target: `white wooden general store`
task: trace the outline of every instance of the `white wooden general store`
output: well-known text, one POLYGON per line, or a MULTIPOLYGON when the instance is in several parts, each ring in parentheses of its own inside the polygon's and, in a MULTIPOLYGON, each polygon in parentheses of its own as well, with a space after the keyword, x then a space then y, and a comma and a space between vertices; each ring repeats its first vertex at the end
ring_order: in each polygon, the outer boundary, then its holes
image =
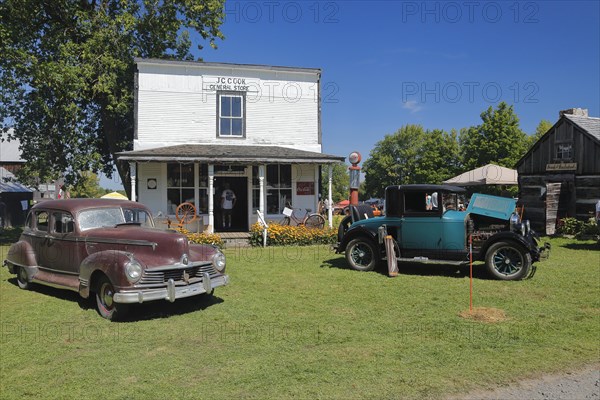
POLYGON ((322 141, 320 94, 321 69, 146 59, 136 59, 135 126, 133 150, 119 154, 118 159, 129 163, 131 172, 132 198, 146 205, 155 213, 173 215, 176 206, 184 202, 194 203, 203 224, 217 232, 226 230, 245 231, 257 220, 257 209, 269 219, 280 218, 288 201, 294 207, 316 210, 320 196, 324 200, 330 196, 330 180, 321 183, 320 167, 343 161, 344 157, 322 154, 322 141), (221 227, 220 195, 227 184, 235 192, 237 200, 233 213, 233 225, 231 229, 221 227), (322 186, 325 193, 318 193, 322 186))

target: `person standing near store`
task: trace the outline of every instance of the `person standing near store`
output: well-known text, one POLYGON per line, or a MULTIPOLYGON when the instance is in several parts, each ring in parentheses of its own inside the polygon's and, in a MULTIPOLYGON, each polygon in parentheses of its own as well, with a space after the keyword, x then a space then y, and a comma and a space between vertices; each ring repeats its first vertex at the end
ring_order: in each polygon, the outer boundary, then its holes
POLYGON ((223 191, 221 195, 222 222, 222 227, 231 228, 232 216, 232 211, 235 205, 236 201, 236 196, 234 192, 230 188, 228 183, 225 183, 223 191))

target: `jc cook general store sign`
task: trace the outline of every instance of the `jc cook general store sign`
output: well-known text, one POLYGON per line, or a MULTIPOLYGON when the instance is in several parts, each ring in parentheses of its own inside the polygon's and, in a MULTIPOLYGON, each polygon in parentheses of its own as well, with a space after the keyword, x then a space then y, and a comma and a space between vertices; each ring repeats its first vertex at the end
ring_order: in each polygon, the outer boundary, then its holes
POLYGON ((246 92, 250 91, 254 92, 258 92, 259 88, 259 80, 254 79, 235 77, 227 77, 219 76, 217 77, 205 77, 204 82, 203 89, 209 91, 241 91, 246 92))
POLYGON ((316 102, 319 98, 318 93, 319 88, 317 84, 311 83, 306 86, 302 86, 297 82, 288 82, 268 80, 262 80, 258 78, 220 76, 203 76, 202 81, 202 88, 204 93, 214 93, 218 91, 239 92, 247 93, 251 102, 259 100, 261 97, 266 96, 273 102, 274 97, 281 97, 288 102, 295 102, 302 98, 308 98, 312 99, 316 102))

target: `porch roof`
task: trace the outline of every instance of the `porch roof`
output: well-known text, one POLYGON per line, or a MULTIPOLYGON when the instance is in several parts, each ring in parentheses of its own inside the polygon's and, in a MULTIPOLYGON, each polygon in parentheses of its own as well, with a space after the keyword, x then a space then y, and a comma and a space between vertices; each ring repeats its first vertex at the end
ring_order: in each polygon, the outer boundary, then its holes
POLYGON ((151 161, 162 162, 186 162, 231 163, 247 163, 251 164, 274 163, 328 164, 345 161, 345 157, 275 146, 234 145, 186 144, 141 150, 121 152, 117 154, 117 160, 145 162, 151 161))

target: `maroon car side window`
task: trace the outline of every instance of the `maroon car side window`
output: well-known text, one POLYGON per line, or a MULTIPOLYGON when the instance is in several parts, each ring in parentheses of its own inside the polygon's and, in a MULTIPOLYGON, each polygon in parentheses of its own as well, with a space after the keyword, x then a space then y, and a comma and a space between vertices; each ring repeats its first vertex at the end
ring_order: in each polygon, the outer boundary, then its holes
POLYGON ((36 224, 35 229, 42 232, 48 232, 49 216, 48 212, 44 211, 38 211, 40 212, 36 212, 36 224))
POLYGON ((70 214, 62 212, 53 212, 53 224, 52 233, 65 234, 70 233, 74 231, 74 222, 73 218, 70 214))

